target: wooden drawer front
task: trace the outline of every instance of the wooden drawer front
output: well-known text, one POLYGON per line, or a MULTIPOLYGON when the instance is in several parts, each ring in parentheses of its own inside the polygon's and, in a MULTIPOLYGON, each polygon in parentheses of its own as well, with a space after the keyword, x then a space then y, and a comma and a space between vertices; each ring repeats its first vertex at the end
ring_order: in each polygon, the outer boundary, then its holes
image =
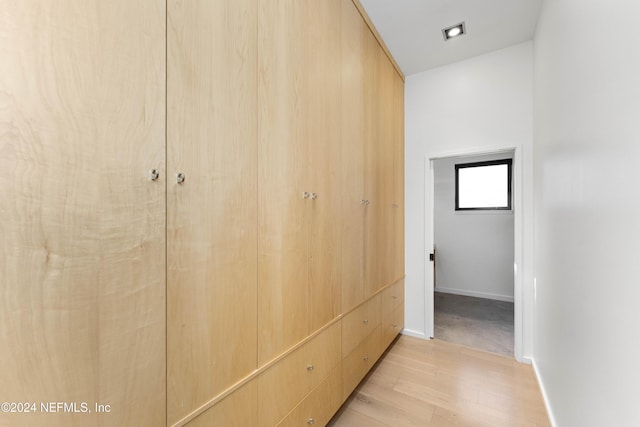
POLYGON ((258 411, 259 425, 273 426, 289 412, 339 364, 341 359, 340 344, 341 322, 337 322, 329 328, 262 374, 258 378, 258 411))
POLYGON ((238 427, 253 426, 257 425, 257 381, 254 379, 233 393, 185 425, 188 427, 204 427, 219 426, 238 427))
POLYGON ((320 426, 325 426, 339 408, 342 402, 341 396, 342 390, 342 371, 340 365, 331 372, 329 376, 300 403, 282 422, 278 424, 278 427, 307 427, 310 425, 320 426))
POLYGON ((383 313, 381 322, 382 332, 382 350, 383 352, 393 340, 401 331, 404 325, 404 303, 402 303, 386 314, 383 313))
POLYGON ((344 357, 353 351, 362 341, 366 337, 380 324, 380 294, 373 297, 350 313, 343 318, 342 323, 342 356, 344 357))
POLYGON ((347 357, 343 359, 343 399, 347 398, 375 363, 382 352, 380 343, 381 341, 381 328, 379 325, 375 330, 358 345, 347 357))
POLYGON ((381 305, 383 317, 385 313, 389 314, 397 307, 404 302, 404 279, 402 279, 387 288, 381 292, 381 305))

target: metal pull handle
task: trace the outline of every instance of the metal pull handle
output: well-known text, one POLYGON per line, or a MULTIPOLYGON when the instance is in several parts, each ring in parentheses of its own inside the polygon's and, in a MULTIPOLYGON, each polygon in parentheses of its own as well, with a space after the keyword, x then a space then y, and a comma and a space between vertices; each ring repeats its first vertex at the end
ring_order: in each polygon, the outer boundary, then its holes
POLYGON ((307 424, 312 425, 316 422, 315 421, 313 418, 309 418, 307 421, 307 424))
POLYGON ((306 369, 309 371, 313 371, 314 369, 314 365, 312 364, 308 364, 310 365, 307 365, 306 369))
POLYGON ((310 198, 312 199, 316 199, 318 195, 315 193, 311 193, 310 198))
POLYGON ((158 169, 152 169, 150 172, 150 177, 151 181, 155 181, 159 179, 159 177, 160 173, 158 169))
POLYGON ((392 299, 396 299, 399 297, 396 296, 392 296, 392 299))
POLYGON ((176 178, 177 185, 178 184, 182 184, 184 183, 186 178, 184 173, 177 173, 176 178))

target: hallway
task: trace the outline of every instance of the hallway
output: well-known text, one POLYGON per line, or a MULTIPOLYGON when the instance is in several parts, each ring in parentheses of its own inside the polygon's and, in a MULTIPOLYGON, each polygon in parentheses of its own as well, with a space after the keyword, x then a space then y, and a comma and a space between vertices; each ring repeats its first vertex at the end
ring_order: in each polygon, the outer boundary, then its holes
POLYGON ((538 385, 531 366, 518 363, 514 359, 468 348, 436 339, 428 341, 401 335, 347 401, 328 426, 345 427, 418 426, 423 427, 442 426, 548 426, 549 422, 538 385))

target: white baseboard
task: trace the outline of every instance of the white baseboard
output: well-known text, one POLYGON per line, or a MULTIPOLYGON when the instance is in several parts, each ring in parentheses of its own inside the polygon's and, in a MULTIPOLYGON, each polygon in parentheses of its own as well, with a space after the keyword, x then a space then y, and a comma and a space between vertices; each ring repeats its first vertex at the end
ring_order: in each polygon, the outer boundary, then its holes
POLYGON ((494 294, 490 293, 471 291, 459 289, 451 288, 436 287, 435 290, 437 292, 447 293, 452 294, 482 298, 495 300, 509 302, 514 302, 514 297, 512 296, 494 294))
POLYGON ((548 397, 544 384, 540 376, 538 368, 535 359, 531 358, 532 363, 535 376, 542 394, 543 399, 551 425, 551 427, 557 427, 557 423, 554 416, 548 397))
POLYGON ((401 334, 409 336, 426 340, 431 339, 422 332, 419 332, 411 330, 404 328, 401 332, 401 334))

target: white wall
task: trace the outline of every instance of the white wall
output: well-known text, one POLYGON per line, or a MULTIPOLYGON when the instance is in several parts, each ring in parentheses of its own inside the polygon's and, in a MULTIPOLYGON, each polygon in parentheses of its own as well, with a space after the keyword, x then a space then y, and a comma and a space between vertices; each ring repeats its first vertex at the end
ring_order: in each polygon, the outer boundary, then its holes
POLYGON ((544 3, 535 39, 535 115, 536 287, 534 360, 557 426, 640 426, 640 177, 639 173, 640 145, 640 2, 627 0, 549 0, 544 3))
POLYGON ((440 158, 433 161, 434 197, 434 242, 437 249, 436 268, 436 291, 514 302, 514 219, 513 210, 505 211, 455 211, 455 164, 513 158, 513 151, 490 155, 440 158))
POLYGON ((426 261, 428 250, 424 241, 432 240, 431 230, 425 230, 425 205, 429 199, 426 194, 431 185, 428 164, 424 159, 430 157, 444 157, 471 151, 493 151, 517 147, 515 167, 521 167, 521 179, 516 181, 515 190, 520 194, 524 220, 516 225, 523 237, 523 253, 516 247, 516 258, 520 255, 525 262, 517 267, 521 278, 521 288, 524 304, 524 325, 515 325, 523 330, 523 352, 526 357, 531 353, 532 279, 533 246, 532 185, 532 70, 532 42, 521 44, 464 61, 408 76, 405 83, 406 144, 405 151, 406 236, 405 245, 406 267, 405 332, 417 336, 427 336, 432 333, 432 312, 426 312, 426 306, 431 292, 425 292, 426 275, 432 274, 432 265, 426 261))

